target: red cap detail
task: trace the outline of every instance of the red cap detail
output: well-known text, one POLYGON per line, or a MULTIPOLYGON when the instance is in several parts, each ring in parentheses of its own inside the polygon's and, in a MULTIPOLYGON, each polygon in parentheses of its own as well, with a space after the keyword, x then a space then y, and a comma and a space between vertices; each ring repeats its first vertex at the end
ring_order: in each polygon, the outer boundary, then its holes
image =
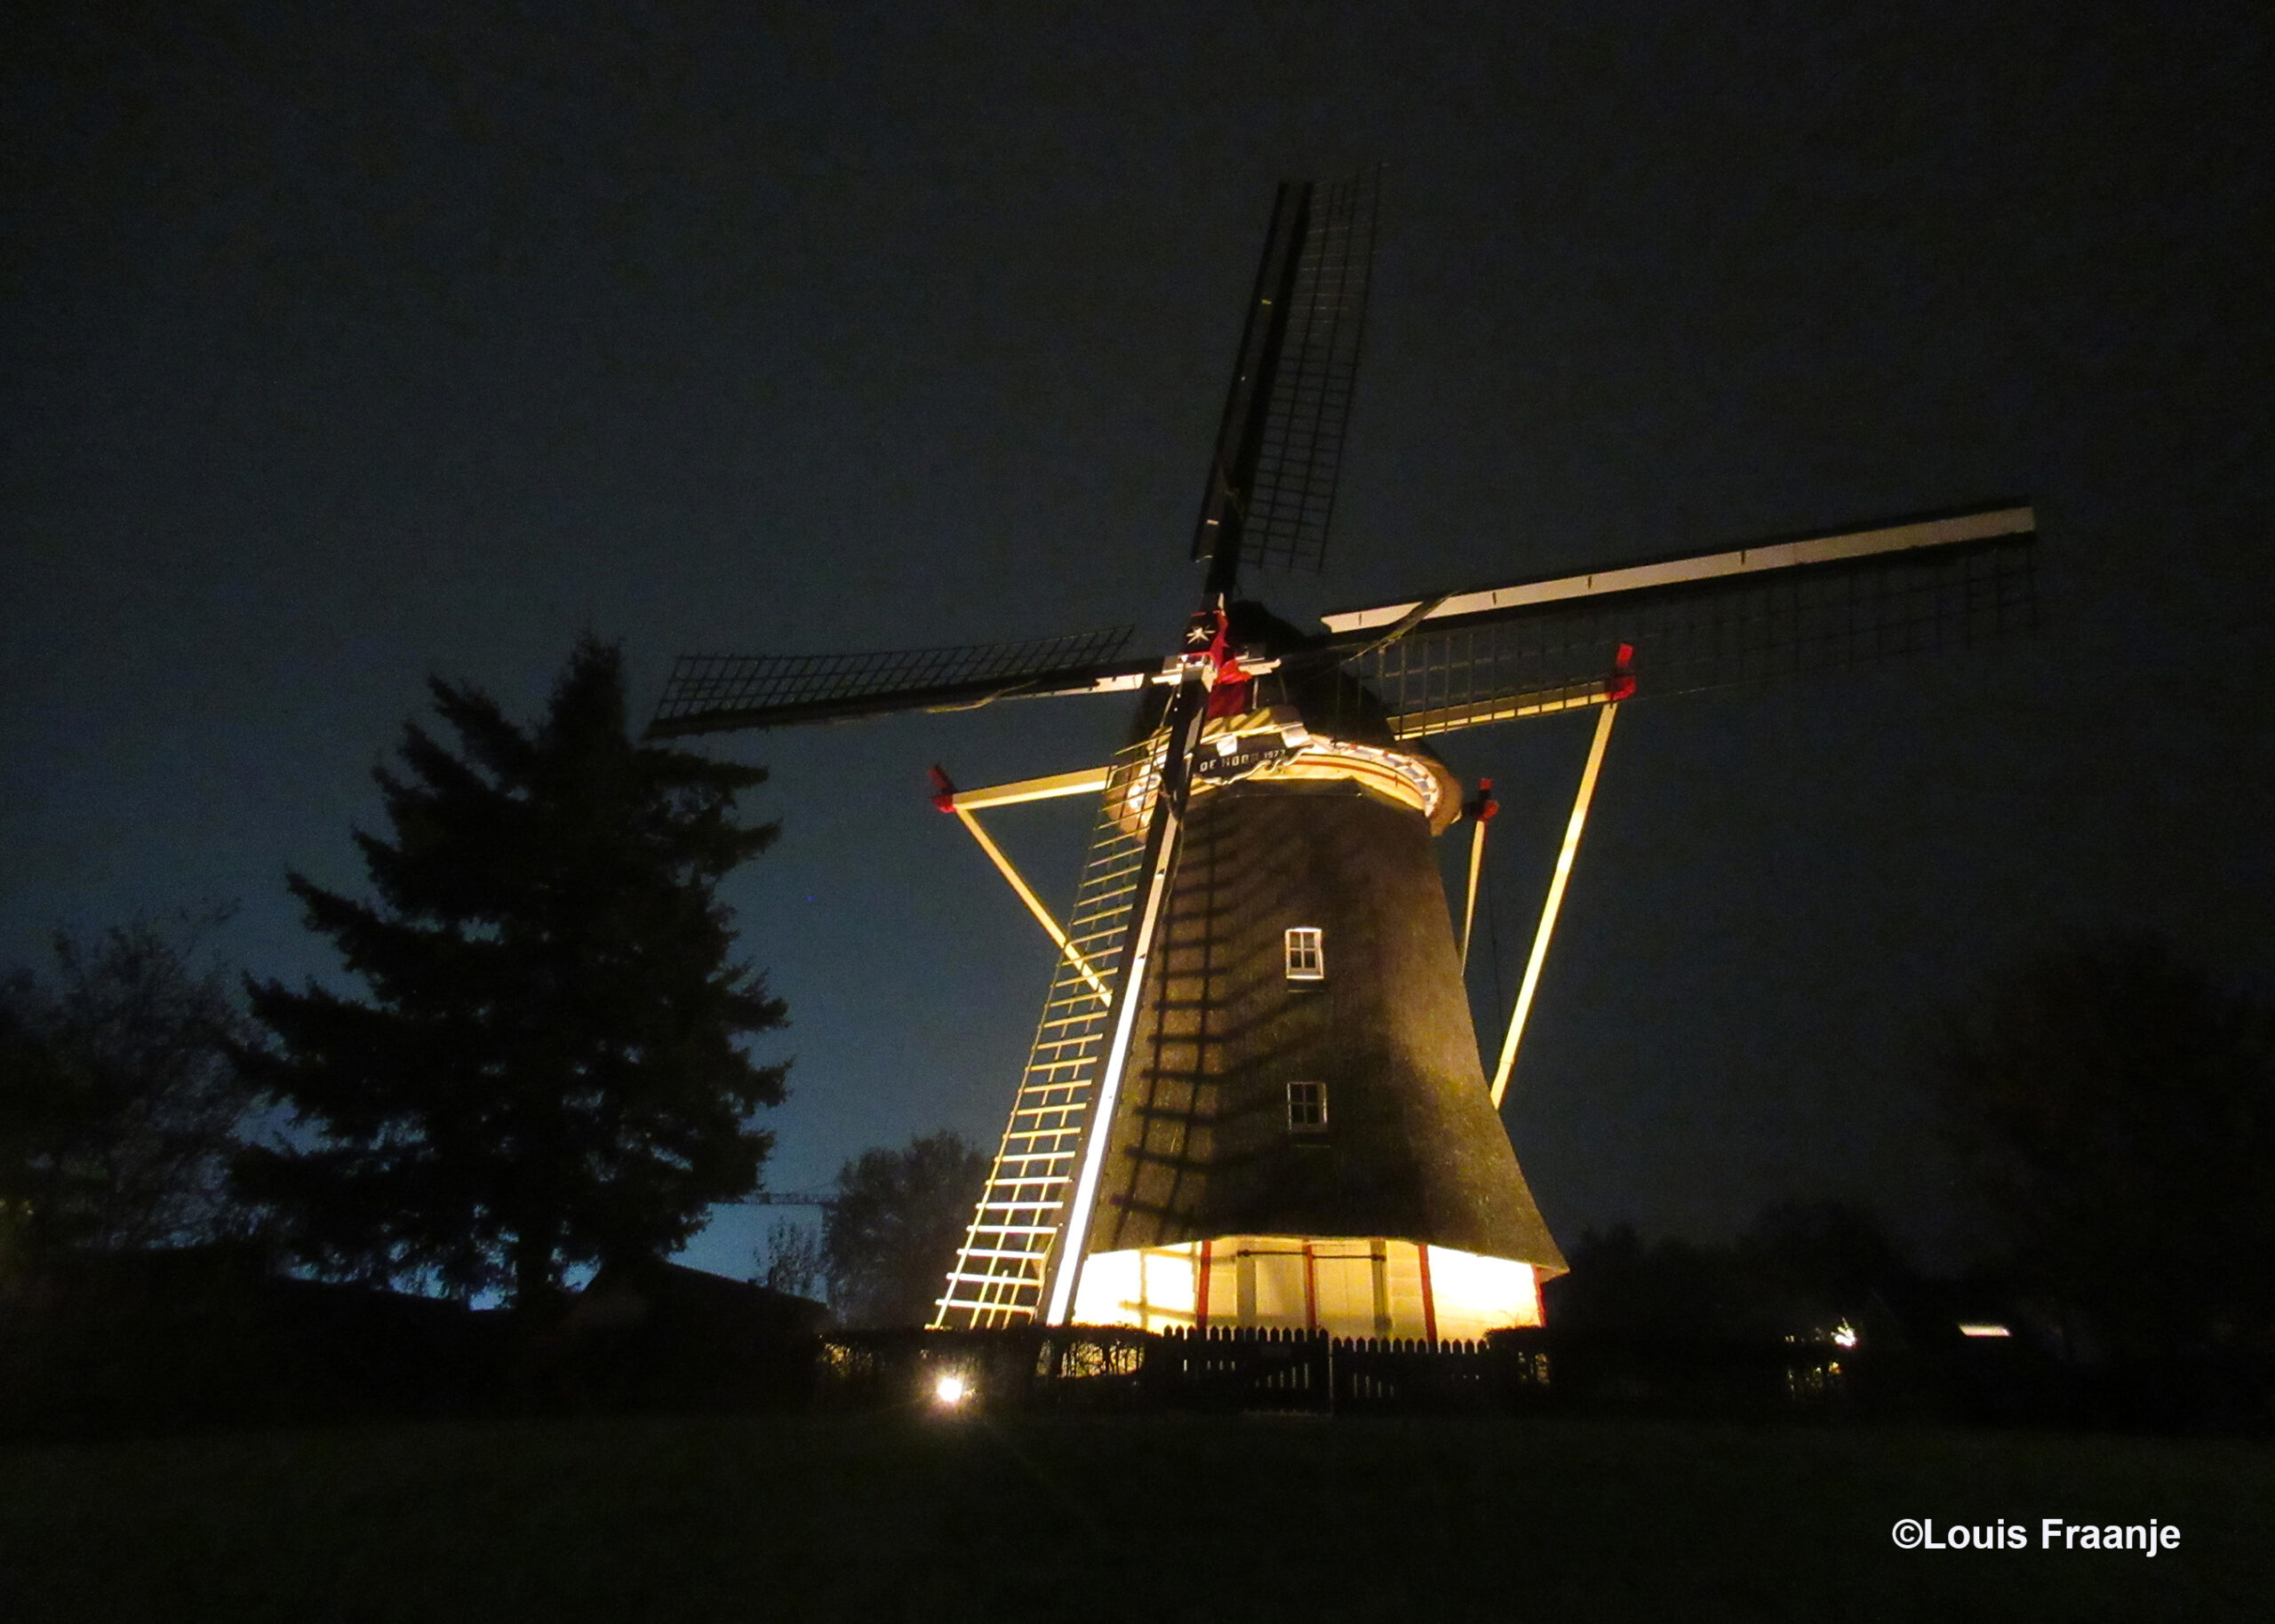
POLYGON ((1236 667, 1229 667, 1220 674, 1217 684, 1209 692, 1205 714, 1209 720, 1241 715, 1248 709, 1252 682, 1244 677, 1235 679, 1229 674, 1236 667))
POLYGON ((952 814, 955 809, 953 803, 953 798, 956 792, 954 784, 940 766, 935 765, 929 769, 929 776, 935 791, 931 800, 936 809, 945 814, 952 814))
POLYGON ((1615 673, 1607 681, 1605 690, 1607 702, 1616 704, 1632 697, 1636 689, 1636 681, 1631 672, 1634 653, 1633 645, 1623 642, 1617 646, 1615 662, 1615 673))

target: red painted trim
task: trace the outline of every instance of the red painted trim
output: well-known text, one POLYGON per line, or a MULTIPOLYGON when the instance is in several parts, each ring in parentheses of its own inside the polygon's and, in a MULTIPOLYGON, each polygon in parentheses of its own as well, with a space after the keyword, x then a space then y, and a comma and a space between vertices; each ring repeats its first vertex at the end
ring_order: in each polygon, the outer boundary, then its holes
POLYGON ((1437 1340, 1433 1293, 1428 1253, 1430 1249, 1425 1242, 1417 1244, 1425 1336, 1427 1342, 1434 1346, 1437 1340))
POLYGON ((1632 645, 1621 642, 1616 650, 1614 674, 1606 684, 1606 699, 1611 703, 1621 703, 1632 697, 1636 684, 1631 670, 1634 651, 1632 645))
POLYGON ((1318 1325, 1316 1285, 1315 1255, 1311 1242, 1305 1241, 1303 1246, 1306 1308, 1306 1329, 1316 1332, 1318 1325))
POLYGON ((1217 686, 1210 690, 1204 716, 1211 720, 1239 715, 1249 709, 1251 683, 1248 681, 1220 680, 1217 686))
POLYGON ((1212 1262, 1212 1241, 1205 1240, 1201 1243, 1194 1319, 1194 1329, 1197 1333, 1205 1332, 1208 1322, 1212 1262))

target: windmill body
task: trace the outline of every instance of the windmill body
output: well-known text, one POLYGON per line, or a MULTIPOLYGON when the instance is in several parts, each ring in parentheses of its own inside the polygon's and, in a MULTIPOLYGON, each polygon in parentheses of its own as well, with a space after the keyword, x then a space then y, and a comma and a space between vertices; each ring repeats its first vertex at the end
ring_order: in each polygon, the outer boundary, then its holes
POLYGON ((1071 1316, 1082 1324, 1294 1325, 1357 1336, 1449 1337, 1538 1319, 1538 1278, 1563 1267, 1489 1097, 1433 841, 1460 813, 1453 776, 1424 748, 1401 745, 1349 678, 1292 680, 1274 672, 1249 683, 1241 709, 1203 728, 1202 751, 1150 975, 1138 991, 1129 1073, 1106 1134, 1099 1197, 1071 1316), (1249 764, 1212 778, 1211 761, 1249 764))
POLYGON ((1563 1269, 1489 1097, 1425 816, 1357 784, 1249 782, 1198 799, 1185 838, 1155 974, 1139 999, 1137 1050, 1108 1134, 1103 1200, 1091 1234, 1072 1318, 1085 1324, 1295 1325, 1358 1336, 1474 1336, 1495 1325, 1538 1321, 1537 1277, 1563 1269), (1289 974, 1289 959, 1319 964, 1318 980, 1289 974))
POLYGON ((938 1302, 935 1325, 962 1329, 1030 1323, 1283 1327, 1435 1341, 1540 1321, 1539 1284, 1565 1268, 1502 1128, 1497 1103, 1612 712, 1622 703, 1986 637, 2030 621, 2034 518, 2025 506, 1992 506, 1361 609, 1305 633, 1236 595, 1242 565, 1317 566, 1323 555, 1372 259, 1372 175, 1280 190, 1193 548, 1208 574, 1180 647, 1162 660, 1122 659, 1127 633, 869 657, 682 657, 649 732, 667 736, 1046 696, 1140 693, 1133 743, 1109 762, 1021 784, 961 791, 936 771, 938 807, 961 817, 1058 945, 1060 956, 985 1191, 938 1302), (1527 985, 1489 1087, 1433 840, 1465 815, 1459 784, 1425 741, 1460 729, 1595 706, 1602 719, 1527 985), (980 812, 1078 795, 1098 808, 1088 861, 1062 923, 985 832, 980 812))

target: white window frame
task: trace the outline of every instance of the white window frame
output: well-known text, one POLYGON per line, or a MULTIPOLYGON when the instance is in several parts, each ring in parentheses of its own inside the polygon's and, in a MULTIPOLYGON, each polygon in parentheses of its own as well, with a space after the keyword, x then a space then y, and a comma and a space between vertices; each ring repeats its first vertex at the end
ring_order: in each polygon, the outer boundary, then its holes
POLYGON ((1288 1129, 1294 1134, 1323 1134, 1329 1126, 1328 1087, 1325 1082, 1313 1079, 1289 1080, 1287 1086, 1288 1129), (1313 1108, 1317 1113, 1316 1120, 1298 1120, 1299 1103, 1306 1113, 1313 1108))
POLYGON ((1317 982, 1324 980, 1324 928, 1314 927, 1289 927, 1284 934, 1286 978, 1291 982, 1317 982))

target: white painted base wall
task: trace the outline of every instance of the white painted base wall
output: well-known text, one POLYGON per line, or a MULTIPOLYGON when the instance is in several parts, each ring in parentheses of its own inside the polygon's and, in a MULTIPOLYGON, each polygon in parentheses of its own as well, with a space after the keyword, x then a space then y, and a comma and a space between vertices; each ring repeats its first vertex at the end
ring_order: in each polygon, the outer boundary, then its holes
POLYGON ((1207 1241, 1091 1254, 1084 1262, 1071 1316, 1076 1324, 1131 1325, 1148 1330, 1209 1325, 1317 1329, 1342 1337, 1390 1337, 1445 1341, 1474 1339, 1493 1329, 1542 1323, 1537 1276, 1532 1265, 1386 1238, 1227 1236, 1207 1241))

